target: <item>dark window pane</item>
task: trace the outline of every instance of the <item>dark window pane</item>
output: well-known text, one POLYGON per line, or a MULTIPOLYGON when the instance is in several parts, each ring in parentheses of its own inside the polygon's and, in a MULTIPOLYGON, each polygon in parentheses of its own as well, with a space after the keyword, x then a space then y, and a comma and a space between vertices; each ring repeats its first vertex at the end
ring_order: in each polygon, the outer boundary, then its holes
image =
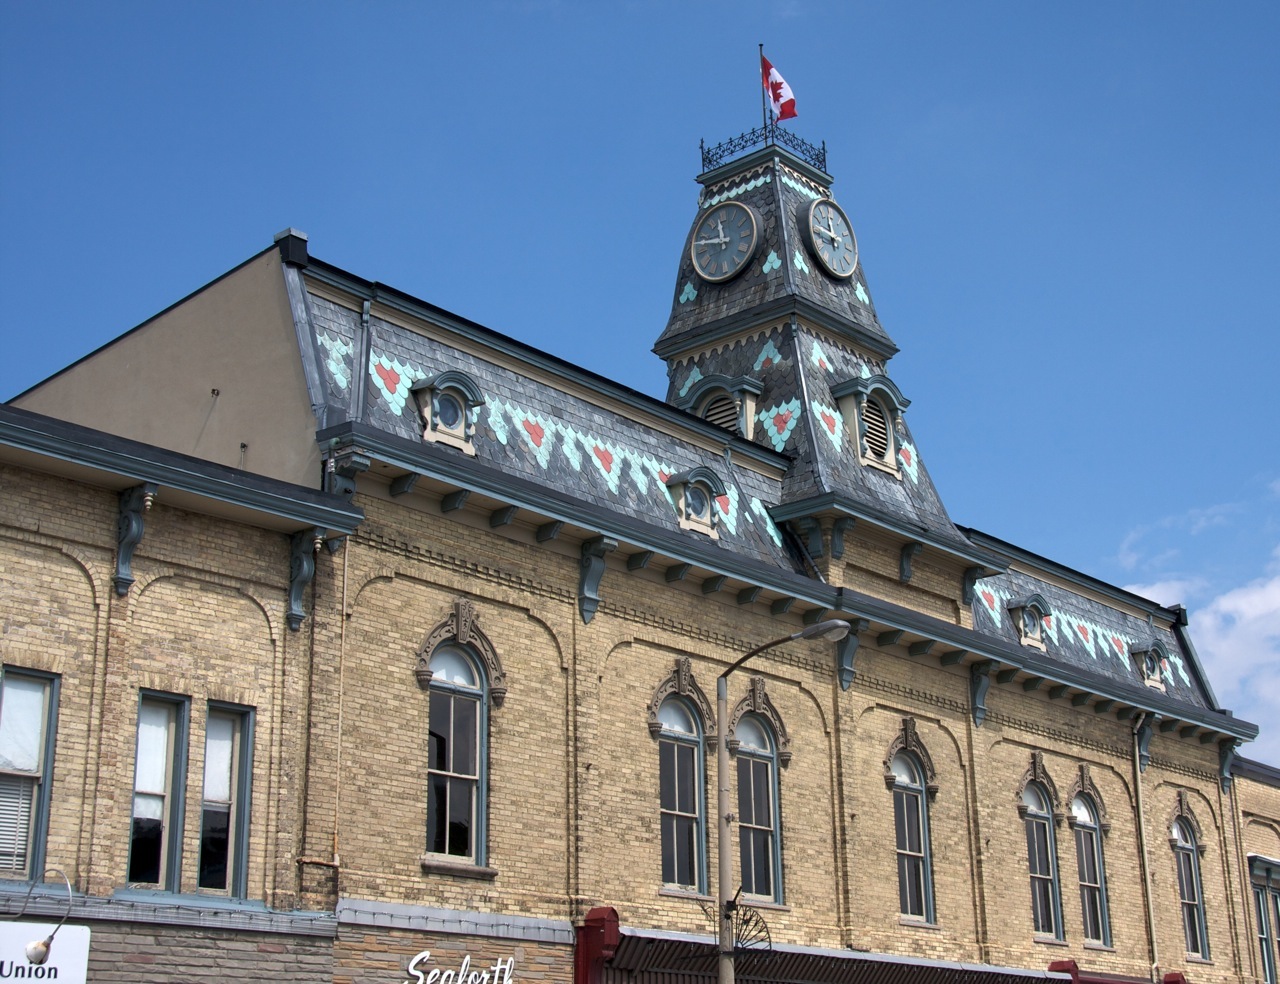
MULTIPOLYGON (((671 811, 676 810, 676 760, 675 753, 676 747, 673 742, 659 741, 660 761, 660 801, 662 810, 671 811)), ((664 856, 668 853, 664 850, 664 856)))
POLYGON ((455 697, 453 702, 454 724, 454 742, 452 768, 453 773, 471 776, 477 776, 477 725, 478 701, 469 698, 455 697))
POLYGON ((472 784, 470 780, 449 779, 449 820, 448 853, 452 855, 467 856, 471 855, 472 835, 472 784))
POLYGON ((738 758, 738 806, 739 822, 743 824, 750 824, 755 823, 753 805, 752 781, 753 775, 751 762, 744 758, 738 758))
POLYGON ((429 723, 429 769, 444 771, 449 771, 450 735, 452 728, 451 697, 447 694, 433 691, 430 696, 429 723))
POLYGON ((230 812, 226 807, 205 807, 202 812, 202 823, 198 879, 198 887, 208 889, 225 890, 227 886, 227 876, 229 845, 230 812))
POLYGON ((755 831, 753 839, 753 862, 755 881, 754 894, 766 896, 772 896, 772 867, 771 834, 764 831, 755 831))
POLYGON ((694 820, 680 816, 677 820, 677 882, 682 885, 694 886, 697 881, 694 868, 694 863, 696 848, 696 826, 694 820))
POLYGON ((160 883, 161 859, 164 826, 161 820, 134 817, 133 821, 128 876, 130 882, 149 884, 156 884, 160 883))
POLYGON ((696 813, 695 784, 695 750, 692 746, 681 744, 676 747, 677 765, 677 810, 682 813, 691 814, 696 813))
POLYGON ((664 883, 671 884, 676 883, 676 817, 668 814, 661 817, 662 863, 662 878, 664 883))
POLYGON ((432 853, 445 853, 448 809, 448 781, 446 777, 438 775, 431 775, 429 780, 428 825, 427 837, 428 851, 432 853))
POLYGON ((772 786, 769 775, 769 767, 767 763, 757 761, 752 763, 754 818, 754 823, 760 826, 772 827, 772 813, 770 801, 772 786))

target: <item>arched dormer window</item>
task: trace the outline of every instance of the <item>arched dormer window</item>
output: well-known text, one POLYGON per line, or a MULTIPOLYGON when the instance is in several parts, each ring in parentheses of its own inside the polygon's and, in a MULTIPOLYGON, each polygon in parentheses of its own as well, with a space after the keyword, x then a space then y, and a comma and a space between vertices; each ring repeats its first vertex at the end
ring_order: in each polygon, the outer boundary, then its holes
POLYGON ((855 378, 836 385, 831 391, 848 426, 861 462, 898 475, 899 470, 897 457, 900 437, 903 433, 902 413, 910 403, 887 376, 878 374, 865 378, 855 378))
POLYGON ((1048 603, 1038 592, 1029 596, 1011 601, 1008 605, 1013 624, 1019 632, 1019 640, 1021 644, 1045 651, 1044 632, 1044 619, 1052 614, 1048 603))
POLYGON ((424 423, 423 441, 445 444, 459 449, 470 455, 476 454, 473 444, 475 411, 483 402, 483 394, 471 377, 461 371, 450 370, 416 381, 410 389, 417 400, 420 416, 424 423))
POLYGON ((1164 671, 1168 664, 1168 651, 1161 641, 1153 638, 1144 642, 1135 643, 1130 648, 1130 655, 1134 662, 1134 666, 1146 686, 1164 692, 1166 688, 1163 678, 1164 671))
POLYGON ((702 378, 676 404, 682 409, 689 410, 711 423, 747 438, 752 439, 756 413, 756 401, 763 388, 757 380, 747 376, 731 377, 720 374, 712 374, 702 378))
POLYGON ((719 477, 709 469, 701 466, 670 476, 666 482, 676 509, 680 528, 699 532, 713 539, 718 539, 719 519, 715 500, 726 494, 725 486, 719 477))
POLYGON ((420 862, 424 871, 446 871, 461 865, 473 866, 481 877, 494 877, 496 872, 487 867, 487 804, 488 720, 491 707, 501 707, 506 693, 505 675, 491 643, 477 625, 478 616, 471 601, 458 600, 449 616, 432 630, 418 653, 415 674, 419 687, 428 693, 427 806, 426 850, 420 862))

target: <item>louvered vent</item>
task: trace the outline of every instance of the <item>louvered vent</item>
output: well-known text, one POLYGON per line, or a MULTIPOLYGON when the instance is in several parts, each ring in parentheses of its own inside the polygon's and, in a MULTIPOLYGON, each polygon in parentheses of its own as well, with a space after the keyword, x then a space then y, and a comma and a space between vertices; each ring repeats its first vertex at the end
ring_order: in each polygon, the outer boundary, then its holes
POLYGON ((738 408, 737 403, 730 395, 721 393, 706 403, 702 416, 708 421, 720 427, 736 432, 738 431, 738 408))
POLYGON ((863 410, 863 416, 866 429, 865 438, 869 455, 882 461, 888 461, 889 441, 888 425, 883 408, 875 399, 866 399, 863 410))

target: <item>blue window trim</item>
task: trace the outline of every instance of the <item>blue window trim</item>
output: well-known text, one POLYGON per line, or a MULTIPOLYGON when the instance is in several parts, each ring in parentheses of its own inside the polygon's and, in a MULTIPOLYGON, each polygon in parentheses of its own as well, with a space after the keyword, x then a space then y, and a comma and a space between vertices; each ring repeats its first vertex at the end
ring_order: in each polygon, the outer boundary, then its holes
MULTIPOLYGON (((1024 803, 1022 812, 1025 825, 1030 820, 1043 824, 1046 831, 1049 860, 1049 878, 1051 893, 1050 901, 1053 908, 1052 917, 1052 938, 1065 941, 1060 885, 1060 871, 1058 861, 1055 828, 1055 819, 1053 815, 1053 800, 1048 789, 1040 781, 1032 780, 1024 788, 1035 788, 1046 808, 1046 812, 1033 812, 1024 803)), ((1032 858, 1027 856, 1029 877, 1038 877, 1030 872, 1032 858)), ((1051 935, 1037 929, 1037 935, 1051 935)))
POLYGON ((218 712, 236 715, 239 719, 239 746, 236 765, 237 773, 235 794, 236 800, 234 820, 236 835, 232 845, 229 893, 231 899, 242 900, 247 897, 250 824, 252 815, 252 784, 256 719, 256 711, 253 707, 210 699, 207 706, 207 712, 218 712))
POLYGON ((44 681, 49 687, 45 724, 45 738, 42 753, 42 765, 39 794, 36 803, 35 815, 32 820, 31 845, 28 863, 28 873, 26 879, 4 879, 8 881, 19 881, 24 884, 34 881, 41 881, 46 867, 47 838, 54 770, 54 757, 56 746, 61 679, 59 674, 6 664, 0 667, 0 699, 3 693, 2 683, 4 678, 11 675, 17 677, 44 681))
MULTIPOLYGON (((696 732, 694 736, 662 729, 658 736, 659 746, 663 740, 695 747, 695 783, 697 816, 696 821, 696 853, 695 864, 697 881, 696 890, 699 894, 706 894, 708 883, 706 785, 706 747, 705 732, 701 716, 697 707, 682 696, 673 694, 664 699, 663 703, 672 702, 679 704, 692 721, 696 732)), ((660 805, 660 821, 659 850, 661 853, 661 809, 660 805)), ((677 884, 663 882, 677 888, 688 888, 677 884)), ((658 783, 661 789, 661 775, 658 783)))
POLYGON ((1280 932, 1280 889, 1255 882, 1252 885, 1257 931, 1256 936, 1258 940, 1263 964, 1263 978, 1266 984, 1277 984, 1277 936, 1280 932))
MULTIPOLYGON (((463 654, 470 664, 478 682, 478 688, 465 687, 432 678, 428 686, 428 700, 430 691, 458 694, 477 700, 478 708, 477 768, 474 843, 471 859, 455 855, 428 853, 429 857, 460 865, 473 864, 478 867, 486 867, 488 863, 487 844, 488 783, 489 779, 489 684, 484 661, 470 645, 460 644, 453 637, 443 641, 432 653, 447 646, 463 654)), ((429 807, 430 787, 429 782, 427 794, 429 807)), ((425 836, 426 824, 422 830, 425 836)))
MULTIPOLYGON (((1112 946, 1104 848, 1102 836, 1103 832, 1098 807, 1092 796, 1087 793, 1081 792, 1076 795, 1089 807, 1090 820, 1086 827, 1092 832, 1095 849, 1095 861, 1098 874, 1099 888, 1099 917, 1101 932, 1101 940, 1092 940, 1087 934, 1088 926, 1084 926, 1085 939, 1108 947, 1112 946)), ((1072 823, 1073 832, 1079 824, 1078 819, 1073 818, 1072 823)), ((1079 844, 1077 839, 1077 865, 1079 853, 1079 844)), ((1082 909, 1081 917, 1083 922, 1084 914, 1082 909)))
MULTIPOLYGON (((894 788, 900 787, 915 794, 919 816, 922 856, 922 885, 924 909, 923 918, 928 924, 936 923, 936 916, 932 872, 931 830, 930 826, 928 792, 925 781, 926 771, 919 757, 912 752, 904 749, 894 754, 904 757, 911 765, 917 778, 916 784, 904 784, 895 777, 894 788)), ((895 855, 896 847, 897 801, 895 797, 894 804, 895 842, 895 855)), ((906 913, 900 913, 909 918, 919 918, 906 913)))
MULTIPOLYGON (((1194 910, 1200 945, 1199 950, 1186 949, 1187 954, 1206 960, 1210 959, 1210 947, 1207 930, 1207 920, 1200 863, 1200 844, 1192 824, 1183 816, 1174 821, 1171 837, 1176 869, 1180 864, 1183 857, 1187 857, 1195 894, 1194 910), (1178 828, 1182 830, 1187 846, 1179 843, 1178 828)), ((1184 930, 1184 943, 1190 942, 1186 937, 1186 914, 1187 902, 1181 891, 1180 871, 1175 870, 1179 886, 1179 908, 1184 930)))
MULTIPOLYGON (((165 702, 175 707, 175 716, 172 756, 170 764, 171 776, 164 882, 158 890, 174 894, 181 889, 182 844, 185 828, 189 730, 190 726, 190 697, 140 687, 136 704, 134 747, 135 766, 129 791, 130 817, 130 855, 132 851, 132 833, 133 801, 136 785, 137 753, 137 725, 145 701, 165 702)), ((142 887, 137 883, 129 883, 130 887, 142 887)), ((126 877, 129 863, 126 856, 126 877)))
POLYGON ((766 718, 758 714, 749 714, 744 716, 761 728, 769 743, 769 751, 762 752, 739 745, 734 753, 735 757, 744 757, 768 763, 770 768, 770 788, 772 815, 771 860, 773 890, 770 899, 777 904, 785 904, 781 842, 780 774, 777 737, 771 724, 766 718))

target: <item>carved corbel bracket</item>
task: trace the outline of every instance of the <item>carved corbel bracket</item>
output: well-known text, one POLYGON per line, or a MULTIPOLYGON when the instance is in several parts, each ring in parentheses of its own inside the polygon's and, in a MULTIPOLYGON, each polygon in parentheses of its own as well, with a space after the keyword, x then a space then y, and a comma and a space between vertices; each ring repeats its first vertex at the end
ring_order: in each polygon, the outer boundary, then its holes
POLYGON ((809 517, 804 517, 793 520, 789 524, 792 530, 804 545, 810 559, 816 560, 824 557, 824 551, 821 525, 817 520, 809 517))
POLYGON ((370 457, 347 447, 335 453, 327 462, 328 486, 327 491, 344 496, 349 499, 353 496, 356 490, 356 477, 359 473, 368 471, 372 463, 370 457))
POLYGON ((313 579, 315 571, 315 555, 323 542, 324 528, 318 527, 293 534, 291 538, 290 567, 290 584, 286 617, 288 626, 291 631, 298 631, 306 616, 302 602, 303 592, 313 579))
POLYGON ((848 620, 850 624, 850 631, 845 637, 836 643, 838 679, 842 690, 848 690, 856 676, 855 663, 856 652, 859 646, 859 639, 860 633, 867 631, 870 626, 869 620, 860 618, 853 618, 848 620))
POLYGON ((988 660, 976 662, 970 666, 970 685, 972 713, 975 727, 981 727, 987 714, 986 699, 991 683, 990 673, 994 665, 993 661, 988 660))
POLYGON ((1239 741, 1234 739, 1223 740, 1219 745, 1220 761, 1219 778, 1222 792, 1229 792, 1233 779, 1231 772, 1238 753, 1239 741))
POLYGON ((584 624, 590 623, 600 603, 599 587, 606 565, 606 555, 617 548, 619 541, 603 536, 598 536, 582 542, 581 551, 580 578, 578 597, 579 610, 584 624))
POLYGON ((831 531, 831 556, 837 560, 842 558, 845 550, 844 536, 856 526, 856 519, 852 517, 839 517, 834 521, 831 531))
POLYGON ((158 486, 153 483, 145 483, 120 492, 117 534, 118 546, 116 572, 113 578, 117 596, 125 597, 135 580, 132 574, 131 565, 134 552, 143 536, 145 526, 144 515, 149 511, 157 496, 158 486))
POLYGON ((905 584, 910 582, 912 575, 912 565, 914 558, 922 552, 924 546, 918 542, 906 543, 901 549, 900 556, 900 582, 905 584))
POLYGON ((965 569, 962 580, 962 600, 965 605, 972 605, 974 601, 977 581, 982 575, 984 568, 976 566, 965 569))
POLYGON ((1140 773, 1145 771, 1150 762, 1150 753, 1149 748, 1153 733, 1153 721, 1152 716, 1148 715, 1144 719, 1137 731, 1139 766, 1140 773))

